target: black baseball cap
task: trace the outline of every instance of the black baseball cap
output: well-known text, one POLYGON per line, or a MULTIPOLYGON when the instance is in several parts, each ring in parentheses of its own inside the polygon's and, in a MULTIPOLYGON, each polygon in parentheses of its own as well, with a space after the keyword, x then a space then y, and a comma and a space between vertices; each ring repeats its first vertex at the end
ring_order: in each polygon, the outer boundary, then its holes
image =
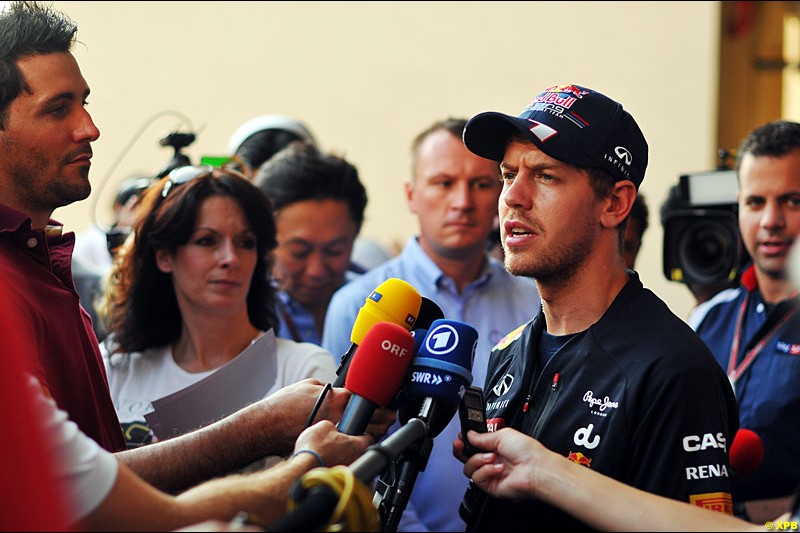
POLYGON ((587 167, 600 167, 608 171, 617 181, 631 180, 638 189, 644 177, 648 159, 648 145, 637 123, 621 104, 594 90, 575 85, 555 85, 541 92, 516 117, 498 112, 483 112, 471 118, 465 126, 462 139, 469 150, 482 157, 501 162, 511 135, 521 133, 550 157, 573 165, 587 167))

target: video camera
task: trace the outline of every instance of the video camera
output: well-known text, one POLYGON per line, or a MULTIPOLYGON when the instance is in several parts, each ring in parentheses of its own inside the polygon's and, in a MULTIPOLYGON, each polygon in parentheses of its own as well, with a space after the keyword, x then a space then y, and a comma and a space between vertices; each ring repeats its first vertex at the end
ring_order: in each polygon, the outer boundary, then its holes
MULTIPOLYGON (((164 177, 172 170, 179 167, 192 164, 190 159, 182 150, 192 144, 196 139, 196 133, 187 132, 185 133, 176 131, 168 134, 159 140, 159 145, 163 147, 171 147, 174 151, 172 156, 164 168, 150 179, 154 181, 164 177)), ((118 227, 115 223, 106 232, 106 242, 108 251, 113 256, 118 248, 122 245, 127 238, 131 228, 123 227, 118 227)), ((138 195, 142 193, 147 186, 137 188, 129 193, 138 195)), ((122 191, 118 195, 117 201, 119 201, 119 195, 122 191)))
POLYGON ((735 171, 723 167, 717 170, 680 175, 679 183, 672 188, 668 200, 661 208, 661 218, 664 231, 663 250, 663 272, 668 280, 681 282, 685 284, 717 285, 738 280, 742 266, 749 258, 742 243, 738 227, 738 204, 737 200, 738 184, 735 171))
POLYGON ((164 176, 168 175, 170 171, 178 167, 191 165, 190 158, 181 151, 192 144, 196 139, 196 134, 189 132, 179 132, 175 131, 168 134, 159 141, 159 145, 163 147, 172 147, 174 151, 173 156, 167 164, 155 177, 155 179, 163 178, 164 176))

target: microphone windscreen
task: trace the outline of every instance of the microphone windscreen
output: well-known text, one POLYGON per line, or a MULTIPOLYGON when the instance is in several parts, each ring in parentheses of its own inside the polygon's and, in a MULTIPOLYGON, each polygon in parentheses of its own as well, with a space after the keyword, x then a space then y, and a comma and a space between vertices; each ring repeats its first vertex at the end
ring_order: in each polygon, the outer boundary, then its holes
MULTIPOLYGON (((406 399, 408 386, 408 381, 404 380, 393 399, 386 407, 392 410, 397 410, 406 399)), ((413 354, 417 354, 427 332, 427 329, 416 328, 411 331, 414 342, 413 354)))
POLYGON ((753 431, 749 429, 741 428, 737 432, 731 445, 730 450, 730 466, 740 475, 744 475, 748 474, 757 468, 763 458, 764 448, 761 438, 753 431))
POLYGON ((414 354, 416 355, 419 351, 426 336, 428 330, 423 328, 416 328, 411 331, 412 336, 414 340, 414 354))
POLYGON ((393 398, 403 382, 414 355, 414 340, 410 332, 400 325, 389 322, 378 322, 366 334, 354 353, 345 381, 345 388, 381 407, 386 406, 393 398))
POLYGON ((433 321, 418 350, 412 364, 411 382, 408 387, 407 397, 431 397, 457 407, 465 389, 472 383, 471 371, 479 333, 475 328, 463 322, 445 319, 439 319, 433 321))
POLYGON ((432 300, 423 296, 421 299, 421 303, 418 317, 415 324, 415 328, 420 329, 428 329, 435 320, 446 318, 442 309, 432 300))
POLYGON ((387 322, 401 325, 409 332, 414 326, 420 311, 421 297, 417 290, 407 282, 398 278, 389 278, 374 289, 366 299, 355 320, 351 335, 351 342, 357 345, 361 344, 366 334, 379 322, 387 322))

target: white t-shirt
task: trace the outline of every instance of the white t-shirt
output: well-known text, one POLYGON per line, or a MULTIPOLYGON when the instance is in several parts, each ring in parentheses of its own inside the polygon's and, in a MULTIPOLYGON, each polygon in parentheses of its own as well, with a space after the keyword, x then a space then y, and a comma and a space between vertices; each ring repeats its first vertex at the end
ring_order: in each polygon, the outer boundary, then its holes
POLYGON ((53 399, 45 395, 38 381, 30 376, 28 385, 34 393, 35 408, 39 411, 47 435, 53 438, 47 442, 52 448, 51 455, 56 458, 55 465, 58 481, 70 505, 66 507, 71 514, 69 518, 74 522, 84 518, 104 501, 112 489, 117 478, 118 464, 114 455, 101 448, 96 442, 82 433, 76 424, 69 419, 66 412, 58 408, 53 399))
MULTIPOLYGON (((133 433, 149 430, 144 414, 153 410, 151 402, 193 384, 214 373, 217 369, 193 373, 186 371, 175 362, 170 345, 129 354, 116 354, 109 356, 108 343, 104 342, 101 347, 113 403, 130 446, 141 442, 133 433)), ((308 378, 316 378, 323 382, 333 382, 336 378, 336 366, 331 353, 317 345, 309 343, 299 343, 288 339, 276 338, 276 381, 265 391, 265 397, 286 386, 308 378)))

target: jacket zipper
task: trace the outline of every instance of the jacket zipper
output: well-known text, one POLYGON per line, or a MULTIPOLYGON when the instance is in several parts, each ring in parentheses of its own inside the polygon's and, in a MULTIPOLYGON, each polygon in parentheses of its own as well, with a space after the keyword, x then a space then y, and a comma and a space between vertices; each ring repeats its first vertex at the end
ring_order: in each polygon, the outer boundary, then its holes
MULTIPOLYGON (((560 373, 555 373, 552 381, 545 405, 530 436, 534 438, 538 438, 543 426, 547 421, 556 399, 559 386, 560 373)), ((532 394, 532 390, 529 394, 523 407, 523 412, 527 411, 532 394)))

